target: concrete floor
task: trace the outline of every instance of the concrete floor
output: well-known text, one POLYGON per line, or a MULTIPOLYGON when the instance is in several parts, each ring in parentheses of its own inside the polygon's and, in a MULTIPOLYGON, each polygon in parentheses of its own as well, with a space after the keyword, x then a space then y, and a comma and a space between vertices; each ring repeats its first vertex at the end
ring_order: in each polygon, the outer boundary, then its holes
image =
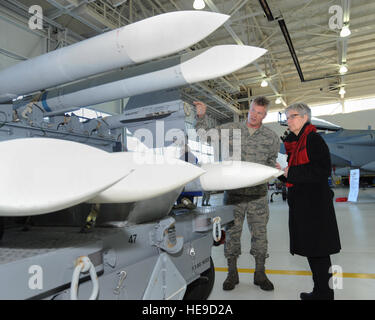
MULTIPOLYGON (((245 220, 242 236, 242 253, 238 262, 240 281, 233 291, 222 291, 222 284, 226 277, 227 265, 223 253, 223 246, 213 247, 212 256, 215 266, 215 285, 208 300, 299 300, 299 292, 311 292, 313 284, 309 267, 306 258, 296 255, 292 256, 289 252, 288 213, 287 203, 282 200, 281 195, 276 195, 273 203, 269 203, 270 211, 270 217, 268 225, 269 257, 266 262, 267 275, 274 284, 275 290, 271 292, 265 292, 253 284, 253 275, 255 263, 253 257, 249 255, 250 247, 250 234, 245 220)), ((335 201, 335 209, 340 233, 342 248, 341 253, 331 256, 332 264, 339 266, 343 275, 336 278, 335 300, 371 300, 375 298, 375 188, 360 189, 357 203, 346 202, 340 203, 335 201)), ((211 195, 210 205, 222 205, 222 194, 211 195)), ((335 198, 348 196, 348 188, 335 188, 335 198)), ((199 206, 202 199, 198 199, 199 206)))

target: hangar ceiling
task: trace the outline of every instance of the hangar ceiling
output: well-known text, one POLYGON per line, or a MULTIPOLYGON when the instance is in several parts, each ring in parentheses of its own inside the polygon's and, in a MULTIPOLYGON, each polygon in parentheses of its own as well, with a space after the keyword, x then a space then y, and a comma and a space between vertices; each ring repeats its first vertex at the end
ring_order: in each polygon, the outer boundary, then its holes
MULTIPOLYGON (((237 72, 221 78, 196 84, 183 89, 187 100, 199 99, 205 101, 209 106, 209 112, 221 121, 233 120, 234 112, 228 105, 239 109, 244 115, 247 111, 249 100, 258 95, 265 95, 272 101, 271 110, 281 110, 285 106, 300 100, 309 104, 325 104, 337 102, 344 99, 370 96, 374 95, 375 81, 375 24, 372 19, 375 12, 375 2, 370 0, 205 0, 206 6, 204 10, 224 13, 231 16, 227 23, 208 37, 188 50, 222 44, 242 44, 263 47, 269 51, 255 62, 237 72), (352 33, 347 37, 341 37, 338 27, 348 24, 352 33), (339 69, 342 64, 348 68, 346 73, 340 74, 339 69), (262 80, 268 81, 268 87, 261 87, 262 80), (345 89, 345 95, 339 93, 341 88, 345 89), (278 97, 282 103, 275 103, 278 97)), ((55 48, 155 15, 176 10, 193 10, 193 0, 2 0, 0 4, 0 14, 13 12, 27 19, 31 16, 28 10, 31 5, 39 5, 43 8, 44 24, 49 26, 49 39, 56 40, 55 48)))

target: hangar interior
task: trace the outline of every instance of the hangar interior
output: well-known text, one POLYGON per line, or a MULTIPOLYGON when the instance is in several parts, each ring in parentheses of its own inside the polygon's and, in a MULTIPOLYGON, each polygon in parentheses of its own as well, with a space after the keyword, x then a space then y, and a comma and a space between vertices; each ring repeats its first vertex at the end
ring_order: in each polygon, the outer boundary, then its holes
MULTIPOLYGON (((232 121, 241 121, 246 118, 250 102, 257 96, 265 96, 272 102, 264 124, 281 136, 286 128, 278 123, 278 113, 295 102, 306 102, 312 109, 312 116, 328 121, 345 129, 366 130, 372 138, 367 155, 375 154, 375 104, 375 25, 373 21, 375 2, 370 0, 280 0, 204 0, 205 10, 230 15, 229 20, 207 37, 192 46, 178 52, 180 55, 213 46, 230 44, 256 46, 268 49, 265 55, 237 71, 217 78, 180 87, 178 93, 193 118, 195 110, 191 102, 199 100, 207 104, 207 112, 213 124, 221 124, 232 121), (339 34, 346 28, 350 29, 350 35, 344 37, 339 34)), ((0 4, 0 71, 15 64, 156 15, 175 11, 194 10, 192 0, 4 0, 0 4), (42 8, 43 20, 41 28, 36 27, 33 6, 42 8)), ((264 292, 252 284, 254 262, 249 253, 250 235, 245 223, 242 236, 242 254, 239 261, 240 283, 233 291, 224 292, 221 287, 226 275, 226 263, 221 246, 212 248, 212 256, 215 266, 215 283, 209 299, 222 300, 241 299, 298 299, 298 293, 310 289, 312 282, 307 263, 303 258, 290 255, 288 251, 287 204, 277 195, 274 202, 270 203, 270 220, 268 225, 269 255, 266 266, 269 277, 275 284, 275 292, 264 292)), ((342 252, 332 257, 334 264, 342 268, 335 299, 374 299, 375 238, 372 231, 375 226, 373 207, 375 199, 374 189, 361 186, 357 202, 335 203, 342 244, 342 252)), ((112 101, 88 106, 83 117, 95 118, 106 115, 119 115, 130 109, 131 96, 112 101)), ((334 186, 335 198, 348 196, 348 187, 334 186)), ((221 206, 222 193, 211 195, 211 206, 221 206)), ((201 197, 195 199, 201 207, 201 197)))

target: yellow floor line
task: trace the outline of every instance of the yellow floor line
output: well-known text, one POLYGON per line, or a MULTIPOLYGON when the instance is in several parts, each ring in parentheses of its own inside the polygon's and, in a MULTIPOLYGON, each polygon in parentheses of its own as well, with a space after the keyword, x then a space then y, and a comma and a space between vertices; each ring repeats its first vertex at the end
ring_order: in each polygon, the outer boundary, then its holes
MULTIPOLYGON (((309 271, 303 271, 281 270, 269 270, 270 269, 266 270, 267 275, 268 274, 290 275, 309 276, 313 274, 309 271)), ((342 276, 344 278, 350 278, 369 279, 375 279, 375 274, 367 273, 343 273, 342 276)), ((255 269, 245 268, 238 268, 238 272, 241 273, 254 273, 255 269)), ((222 272, 228 272, 228 268, 224 267, 215 267, 215 271, 222 272)), ((338 278, 341 275, 337 275, 338 278)))

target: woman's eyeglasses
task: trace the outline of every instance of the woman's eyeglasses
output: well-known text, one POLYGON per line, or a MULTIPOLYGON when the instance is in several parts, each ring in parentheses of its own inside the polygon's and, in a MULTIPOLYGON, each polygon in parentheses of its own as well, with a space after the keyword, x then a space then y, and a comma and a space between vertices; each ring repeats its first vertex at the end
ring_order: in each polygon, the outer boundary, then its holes
POLYGON ((292 114, 288 116, 287 115, 287 120, 291 120, 290 119, 292 120, 298 116, 300 116, 300 114, 296 113, 297 114, 292 114))

